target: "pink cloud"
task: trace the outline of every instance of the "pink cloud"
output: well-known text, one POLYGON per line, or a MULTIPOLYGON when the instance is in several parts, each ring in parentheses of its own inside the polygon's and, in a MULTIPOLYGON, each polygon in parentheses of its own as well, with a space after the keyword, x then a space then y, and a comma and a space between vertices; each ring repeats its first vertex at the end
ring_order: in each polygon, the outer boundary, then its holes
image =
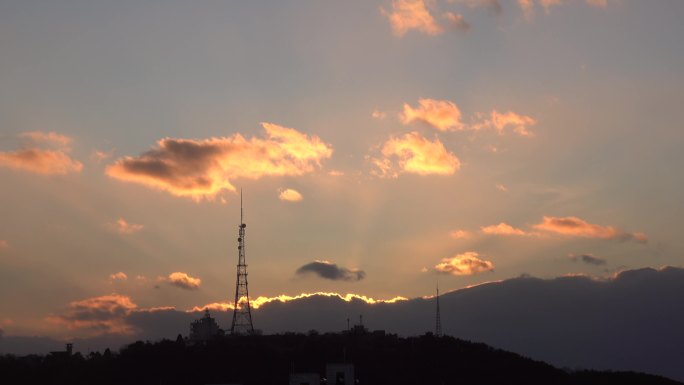
POLYGON ((577 217, 550 217, 544 216, 541 223, 534 225, 535 229, 552 233, 568 236, 589 238, 610 239, 622 240, 625 241, 630 240, 645 244, 649 239, 645 234, 638 232, 629 233, 620 230, 612 226, 603 226, 589 223, 577 217))
POLYGON ((0 152, 0 166, 4 166, 20 170, 23 170, 39 174, 48 175, 61 175, 80 172, 83 168, 83 164, 73 159, 63 150, 47 150, 36 148, 32 148, 11 152, 0 152))

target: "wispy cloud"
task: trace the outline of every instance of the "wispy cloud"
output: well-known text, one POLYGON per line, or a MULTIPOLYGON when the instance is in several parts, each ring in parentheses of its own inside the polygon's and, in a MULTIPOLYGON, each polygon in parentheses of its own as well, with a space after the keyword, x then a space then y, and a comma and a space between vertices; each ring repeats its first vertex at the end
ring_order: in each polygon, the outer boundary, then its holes
POLYGON ((461 32, 467 32, 471 29, 471 25, 466 21, 462 15, 452 12, 445 12, 442 17, 447 21, 447 25, 453 30, 461 32))
POLYGON ((293 189, 287 188, 285 189, 281 189, 279 192, 279 199, 283 201, 294 202, 298 202, 303 200, 303 196, 297 191, 293 189))
POLYGON ((496 14, 500 14, 503 10, 499 0, 448 0, 449 3, 457 3, 464 4, 470 8, 485 8, 492 12, 496 14))
POLYGON ((618 229, 612 226, 604 226, 590 223, 582 219, 575 217, 556 217, 544 216, 541 223, 534 225, 534 229, 566 236, 590 238, 611 239, 626 241, 633 241, 641 243, 645 243, 649 240, 645 234, 637 232, 629 233, 618 229))
POLYGON ((499 134, 504 134, 507 129, 512 129, 513 132, 521 136, 531 137, 535 135, 530 131, 530 127, 536 125, 537 122, 534 118, 511 111, 505 113, 501 113, 494 109, 487 117, 482 114, 476 114, 474 122, 470 127, 471 129, 478 130, 488 128, 495 128, 499 134))
POLYGON ((5 249, 9 247, 9 242, 5 240, 0 240, 0 250, 5 249))
POLYGON ((304 265, 297 269, 296 275, 314 274, 322 278, 331 280, 352 281, 359 281, 365 278, 365 272, 357 269, 349 269, 328 261, 320 261, 318 260, 304 265))
POLYGON ((167 283, 174 286, 187 290, 196 290, 200 288, 201 283, 201 279, 193 277, 183 272, 173 272, 167 277, 158 277, 158 281, 167 283))
POLYGON ((110 227, 121 234, 132 234, 143 230, 144 225, 132 223, 127 222, 124 218, 119 218, 118 220, 110 225, 110 227))
POLYGON ((91 159, 98 163, 100 163, 108 159, 114 154, 114 150, 106 151, 94 150, 91 154, 91 159))
POLYGON ((68 146, 71 143, 72 139, 66 136, 51 132, 46 133, 37 131, 21 133, 19 136, 28 139, 29 143, 22 148, 15 151, 0 152, 0 166, 3 166, 44 175, 61 175, 80 172, 83 167, 82 163, 71 158, 69 154, 71 150, 68 146), (43 148, 39 145, 46 145, 51 148, 43 148))
POLYGON ((500 224, 481 227, 481 232, 485 234, 494 235, 518 235, 523 236, 528 234, 524 230, 517 228, 503 222, 499 223, 500 224))
POLYGON ((381 120, 385 118, 386 117, 386 113, 377 109, 375 109, 371 114, 371 115, 373 118, 381 120))
POLYGON ((380 9, 381 13, 388 18, 393 32, 396 36, 401 37, 411 30, 416 30, 431 35, 437 35, 443 32, 443 28, 437 23, 428 8, 425 0, 392 0, 392 8, 389 12, 382 8, 380 9))
POLYGON ((383 177, 397 177, 399 173, 411 173, 421 175, 452 175, 460 168, 460 161, 455 155, 447 150, 441 141, 436 138, 432 141, 427 139, 417 132, 411 132, 399 137, 391 137, 382 147, 381 151, 382 157, 371 159, 377 170, 374 174, 383 177))
POLYGON ((451 238, 456 239, 465 239, 470 237, 471 235, 468 231, 462 230, 458 229, 460 230, 455 230, 450 232, 449 235, 451 238))
POLYGON ((30 132, 25 132, 20 134, 20 137, 26 138, 34 142, 42 142, 60 147, 67 147, 72 142, 72 138, 55 132, 50 132, 32 131, 30 132))
POLYGON ((470 275, 491 271, 495 268, 491 261, 484 260, 479 258, 479 253, 471 251, 456 255, 452 257, 442 259, 440 263, 434 266, 435 271, 446 274, 455 275, 455 276, 470 275))
POLYGON ((69 303, 68 309, 64 314, 48 316, 46 321, 63 325, 72 330, 83 330, 93 335, 108 334, 124 334, 129 335, 134 333, 135 329, 126 322, 126 317, 138 307, 128 296, 116 294, 109 294, 111 295, 99 296, 69 303))
POLYGON ((568 256, 572 261, 577 262, 582 262, 587 264, 596 265, 605 265, 607 261, 605 259, 596 257, 590 254, 586 254, 576 255, 572 254, 568 256))
POLYGON ((176 196, 191 197, 197 199, 213 197, 222 190, 236 191, 231 181, 237 178, 257 179, 266 176, 300 175, 311 172, 325 159, 332 155, 332 147, 315 136, 310 137, 296 130, 269 123, 261 123, 267 133, 264 139, 256 138, 246 139, 239 134, 228 137, 213 138, 201 140, 165 138, 159 141, 156 147, 137 157, 123 157, 108 167, 106 172, 110 176, 120 180, 138 183, 154 188, 167 191, 176 196))

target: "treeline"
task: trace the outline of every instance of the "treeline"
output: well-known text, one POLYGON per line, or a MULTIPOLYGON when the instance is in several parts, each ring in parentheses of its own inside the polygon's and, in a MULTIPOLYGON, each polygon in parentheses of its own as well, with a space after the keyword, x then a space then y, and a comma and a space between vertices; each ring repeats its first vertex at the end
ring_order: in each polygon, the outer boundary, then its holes
POLYGON ((0 384, 97 384, 101 385, 136 384, 225 384, 232 383, 250 385, 288 384, 289 374, 293 372, 316 372, 323 377, 326 363, 353 362, 358 385, 378 385, 483 384, 627 385, 636 384, 662 385, 679 383, 662 377, 630 372, 571 371, 561 369, 508 352, 492 348, 484 344, 468 342, 450 337, 436 337, 430 334, 422 336, 405 338, 377 333, 359 335, 345 334, 288 334, 261 336, 220 337, 202 344, 191 344, 181 338, 174 341, 145 342, 139 341, 122 348, 119 352, 90 353, 87 357, 77 353, 71 355, 64 353, 41 356, 33 355, 21 357, 6 355, 0 357, 0 384))

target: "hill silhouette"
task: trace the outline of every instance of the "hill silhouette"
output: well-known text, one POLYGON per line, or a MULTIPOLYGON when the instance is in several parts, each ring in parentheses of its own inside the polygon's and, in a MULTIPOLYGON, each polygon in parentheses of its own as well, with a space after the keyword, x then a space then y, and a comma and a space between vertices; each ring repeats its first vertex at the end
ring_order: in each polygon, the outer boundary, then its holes
POLYGON ((0 357, 0 370, 4 383, 39 384, 179 384, 240 383, 246 385, 287 384, 290 372, 313 372, 322 374, 326 363, 337 362, 353 362, 358 384, 512 384, 600 385, 629 384, 671 385, 679 383, 662 377, 630 372, 565 371, 553 366, 479 343, 474 343, 449 337, 436 337, 431 334, 405 338, 376 332, 357 335, 347 333, 321 334, 312 331, 308 335, 291 333, 265 336, 219 337, 204 344, 192 345, 183 340, 164 340, 154 343, 138 341, 125 347, 116 355, 107 350, 104 354, 93 353, 88 356, 60 354, 18 357, 8 355, 0 357))

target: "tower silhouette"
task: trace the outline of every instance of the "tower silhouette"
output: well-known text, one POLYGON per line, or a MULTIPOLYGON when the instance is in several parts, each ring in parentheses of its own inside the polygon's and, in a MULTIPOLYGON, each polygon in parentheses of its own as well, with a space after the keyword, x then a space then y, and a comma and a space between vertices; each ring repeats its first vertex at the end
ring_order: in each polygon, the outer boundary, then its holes
POLYGON ((251 314, 251 309, 248 291, 247 272, 247 266, 245 262, 245 233, 246 225, 243 220, 242 190, 240 194, 241 212, 241 218, 239 227, 238 244, 238 259, 236 284, 233 317, 231 327, 231 334, 235 335, 242 334, 253 334, 254 331, 251 314))
POLYGON ((436 318, 435 335, 439 337, 440 336, 442 335, 441 318, 440 309, 439 292, 439 288, 437 283, 436 292, 436 318))

